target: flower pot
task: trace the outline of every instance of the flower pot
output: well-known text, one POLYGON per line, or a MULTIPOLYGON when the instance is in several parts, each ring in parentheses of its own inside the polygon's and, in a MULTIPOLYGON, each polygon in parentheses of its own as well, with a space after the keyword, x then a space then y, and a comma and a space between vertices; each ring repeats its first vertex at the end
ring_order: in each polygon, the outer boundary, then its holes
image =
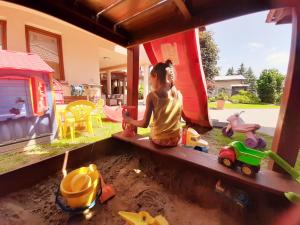
POLYGON ((221 109, 220 110, 224 109, 225 101, 226 100, 218 100, 216 101, 217 107, 217 109, 221 109))

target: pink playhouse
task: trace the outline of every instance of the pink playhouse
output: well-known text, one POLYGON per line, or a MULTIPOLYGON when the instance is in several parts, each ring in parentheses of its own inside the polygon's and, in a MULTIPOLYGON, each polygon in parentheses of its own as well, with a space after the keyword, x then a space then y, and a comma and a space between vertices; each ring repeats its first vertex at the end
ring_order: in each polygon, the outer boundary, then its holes
POLYGON ((0 50, 0 146, 7 145, 36 138, 51 136, 53 132, 53 125, 54 117, 53 100, 50 82, 53 69, 49 66, 37 55, 30 53, 26 53, 0 50))

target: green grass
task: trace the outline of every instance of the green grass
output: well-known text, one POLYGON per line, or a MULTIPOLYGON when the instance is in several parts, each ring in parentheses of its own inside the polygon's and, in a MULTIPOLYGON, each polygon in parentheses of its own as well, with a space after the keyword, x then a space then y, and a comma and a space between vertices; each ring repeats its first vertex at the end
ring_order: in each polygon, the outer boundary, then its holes
MULTIPOLYGON (((109 138, 114 133, 122 131, 121 123, 117 123, 109 121, 110 120, 103 119, 103 127, 94 127, 95 136, 91 136, 86 132, 76 132, 76 137, 73 141, 69 139, 57 139, 48 144, 40 144, 29 150, 23 151, 16 151, 12 152, 0 153, 0 174, 17 168, 24 165, 42 160, 43 159, 60 154, 68 150, 71 150, 80 147, 80 146, 109 138)), ((149 134, 149 128, 142 128, 138 130, 138 134, 145 135, 149 134)))
MULTIPOLYGON (((241 104, 225 103, 225 109, 267 109, 278 108, 279 110, 279 106, 271 104, 241 104)), ((210 109, 216 108, 216 102, 210 102, 208 105, 210 109)))
MULTIPOLYGON (((53 143, 36 145, 33 149, 20 152, 9 152, 0 154, 0 174, 17 168, 27 164, 36 162, 46 158, 60 154, 68 150, 71 150, 80 146, 91 143, 111 137, 111 134, 119 132, 122 130, 120 123, 116 123, 112 122, 105 120, 107 121, 103 121, 103 128, 96 127, 94 128, 95 136, 90 136, 87 132, 76 133, 76 137, 72 142, 70 139, 66 139, 54 140, 53 143)), ((244 142, 245 135, 236 132, 232 138, 224 137, 220 129, 216 128, 202 135, 202 138, 209 142, 209 153, 217 155, 221 147, 228 145, 231 142, 235 140, 244 142)), ((272 137, 267 135, 261 134, 257 134, 266 140, 267 144, 267 149, 270 149, 272 144, 272 137)), ((144 135, 149 135, 150 128, 145 128, 141 129, 138 129, 138 133, 144 135)), ((300 172, 300 153, 295 167, 300 172)), ((263 167, 266 167, 268 161, 264 161, 263 167)))

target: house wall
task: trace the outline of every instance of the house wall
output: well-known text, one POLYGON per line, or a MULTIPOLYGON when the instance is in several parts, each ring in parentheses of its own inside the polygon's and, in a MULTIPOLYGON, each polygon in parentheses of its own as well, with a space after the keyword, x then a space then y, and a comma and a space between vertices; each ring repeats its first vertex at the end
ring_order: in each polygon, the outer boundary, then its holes
POLYGON ((62 45, 65 77, 65 79, 70 84, 80 84, 85 83, 100 84, 99 75, 99 47, 102 46, 113 49, 114 44, 72 25, 48 15, 39 12, 6 2, 0 1, 0 18, 7 21, 7 38, 8 50, 19 51, 25 52, 26 50, 25 25, 29 25, 61 35, 62 39, 62 45))
POLYGON ((221 90, 225 89, 225 90, 229 96, 230 94, 231 96, 231 92, 232 90, 231 85, 237 85, 245 83, 242 81, 244 80, 231 80, 227 81, 215 81, 215 93, 213 94, 218 94, 221 90))

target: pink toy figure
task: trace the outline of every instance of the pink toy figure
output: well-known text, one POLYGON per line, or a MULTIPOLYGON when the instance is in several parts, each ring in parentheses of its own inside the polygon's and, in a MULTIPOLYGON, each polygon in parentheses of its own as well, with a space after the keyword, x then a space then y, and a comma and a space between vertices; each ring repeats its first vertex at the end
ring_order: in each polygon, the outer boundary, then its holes
POLYGON ((259 129, 261 125, 257 124, 246 124, 242 119, 240 116, 244 111, 239 112, 241 113, 237 113, 227 118, 227 120, 229 123, 227 126, 222 129, 222 132, 224 136, 231 137, 235 131, 236 132, 245 133, 246 137, 245 143, 247 147, 261 149, 266 147, 266 142, 261 138, 256 136, 255 131, 259 129))
MULTIPOLYGON (((125 122, 123 118, 122 124, 123 132, 123 136, 128 137, 134 137, 136 134, 135 129, 136 131, 136 127, 132 125, 125 122)), ((123 106, 122 113, 124 119, 125 114, 126 116, 130 116, 130 114, 129 110, 136 110, 136 107, 134 106, 123 106)))

